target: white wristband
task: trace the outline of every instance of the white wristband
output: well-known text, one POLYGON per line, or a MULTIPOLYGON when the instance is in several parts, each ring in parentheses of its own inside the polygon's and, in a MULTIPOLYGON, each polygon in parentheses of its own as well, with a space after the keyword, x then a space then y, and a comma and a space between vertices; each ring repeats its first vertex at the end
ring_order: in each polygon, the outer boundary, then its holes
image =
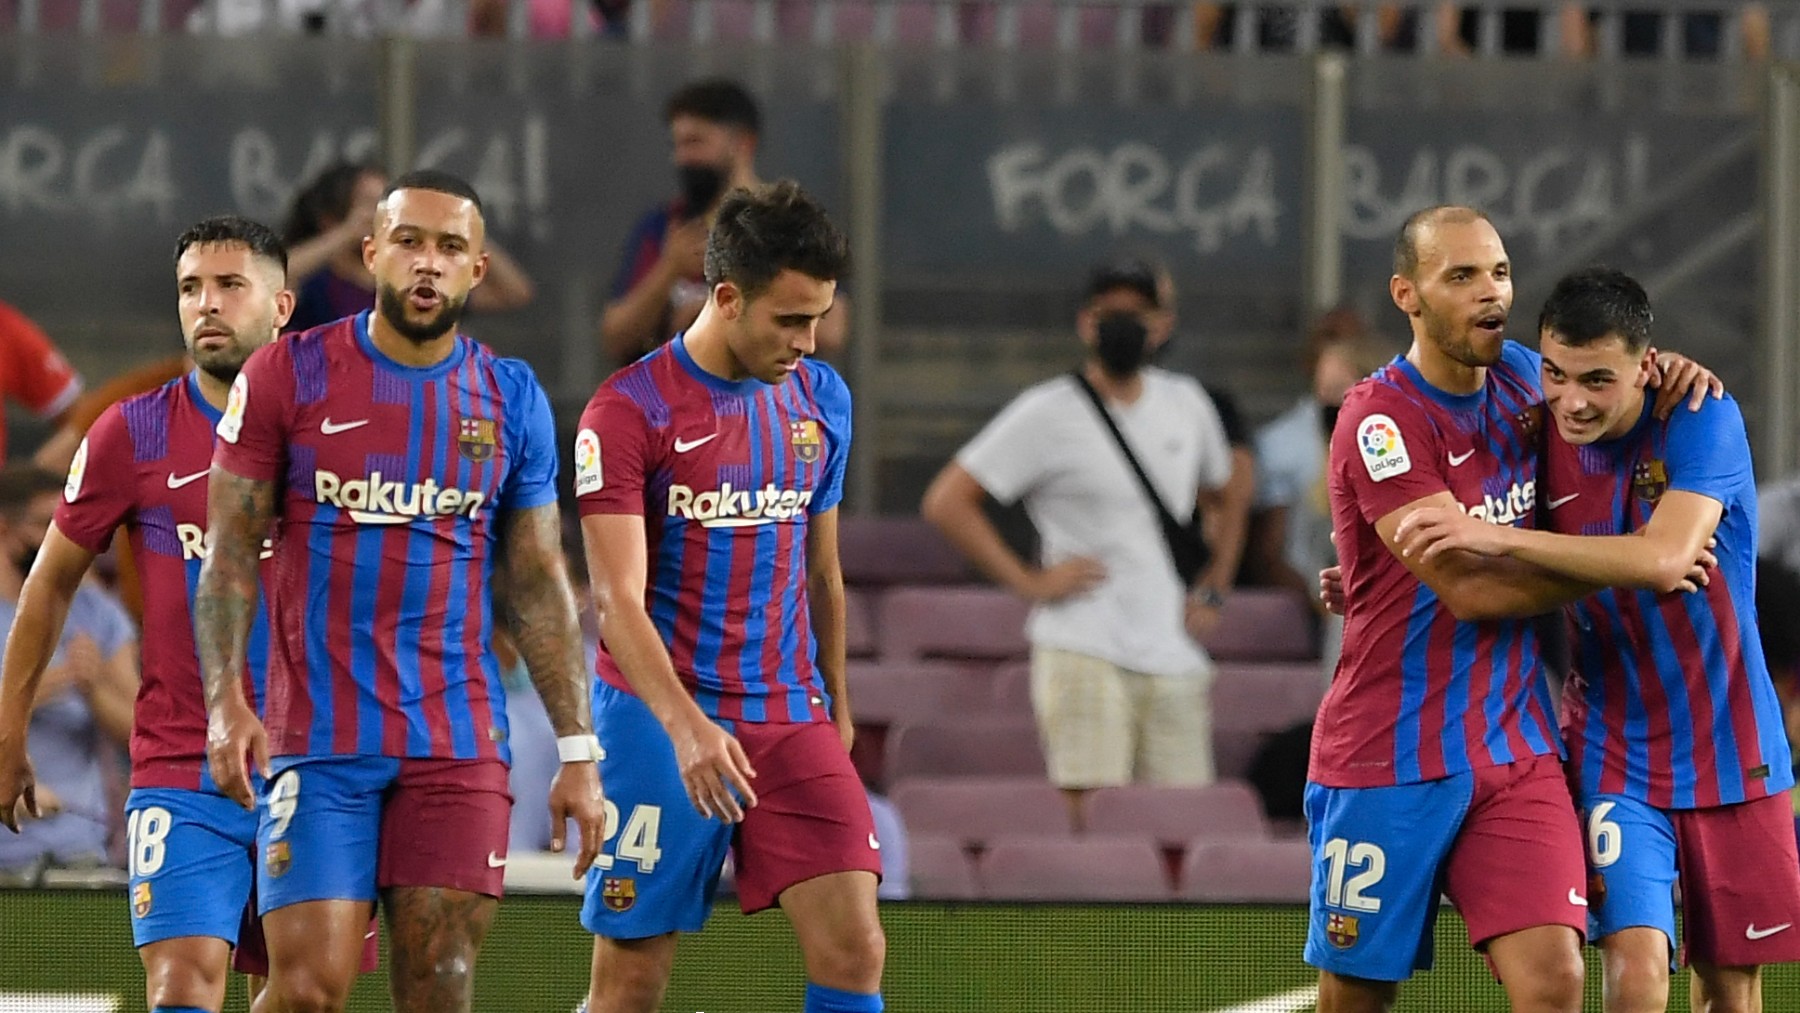
POLYGON ((591 734, 560 736, 556 741, 558 755, 561 763, 596 762, 604 756, 595 736, 591 734))

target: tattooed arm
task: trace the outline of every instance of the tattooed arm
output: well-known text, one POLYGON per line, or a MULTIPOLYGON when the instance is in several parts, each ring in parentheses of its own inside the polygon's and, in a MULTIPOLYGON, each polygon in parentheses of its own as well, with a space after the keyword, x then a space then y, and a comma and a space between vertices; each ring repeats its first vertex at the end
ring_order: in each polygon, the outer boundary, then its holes
MULTIPOLYGON (((593 737, 588 684, 576 607, 560 542, 560 517, 555 502, 538 506, 504 511, 500 516, 500 542, 492 589, 496 619, 519 650, 558 737, 593 737)), ((574 875, 583 876, 597 854, 603 838, 603 803, 597 765, 589 760, 564 760, 551 789, 552 851, 563 851, 567 818, 576 818, 582 838, 574 875)))
POLYGON ((274 514, 276 483, 243 478, 215 464, 210 473, 208 496, 208 535, 212 543, 201 569, 194 600, 195 634, 209 717, 207 741, 208 759, 214 780, 223 792, 249 808, 254 807, 247 753, 265 777, 269 774, 269 745, 265 729, 244 695, 243 676, 247 666, 247 643, 258 606, 260 553, 274 514))

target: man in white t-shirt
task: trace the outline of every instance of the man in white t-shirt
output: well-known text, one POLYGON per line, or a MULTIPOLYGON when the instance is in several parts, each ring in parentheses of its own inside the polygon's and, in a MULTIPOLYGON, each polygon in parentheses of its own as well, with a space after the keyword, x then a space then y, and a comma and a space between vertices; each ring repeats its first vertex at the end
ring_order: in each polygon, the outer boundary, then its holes
MULTIPOLYGON (((1192 589, 1183 586, 1147 493, 1076 378, 1065 374, 1027 389, 982 430, 933 481, 924 498, 923 514, 985 574, 1036 604, 1027 631, 1033 646, 1032 693, 1051 780, 1068 793, 1075 823, 1082 826, 1084 799, 1092 789, 1134 782, 1196 786, 1213 780, 1210 707, 1211 660, 1193 638, 1216 623, 1225 588, 1208 574, 1192 589), (982 509, 989 496, 1003 503, 1022 501, 1040 536, 1042 564, 1030 565, 1008 547, 982 509)), ((1097 392, 1170 513, 1185 522, 1199 505, 1206 519, 1217 515, 1217 494, 1230 477, 1231 456, 1217 411, 1196 380, 1146 365, 1170 335, 1173 314, 1162 303, 1154 265, 1130 261, 1094 271, 1075 327, 1087 355, 1080 372, 1097 392)))

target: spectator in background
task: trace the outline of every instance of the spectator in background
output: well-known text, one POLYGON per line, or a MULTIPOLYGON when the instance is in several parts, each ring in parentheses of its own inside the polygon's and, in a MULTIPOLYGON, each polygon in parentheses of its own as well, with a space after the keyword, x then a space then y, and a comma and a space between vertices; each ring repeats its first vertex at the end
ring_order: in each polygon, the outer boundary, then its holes
MULTIPOLYGON (((18 885, 33 885, 46 866, 95 867, 105 864, 109 833, 118 811, 108 802, 106 765, 128 747, 138 679, 135 627, 116 601, 90 581, 77 590, 58 648, 40 688, 27 732, 28 754, 38 776, 37 796, 46 818, 27 824, 19 835, 0 833, 0 878, 18 885)), ((0 470, 0 630, 10 630, 23 581, 46 533, 64 484, 62 477, 35 466, 12 466, 0 470)))
POLYGON ((1027 633, 1033 646, 1031 688, 1051 780, 1066 791, 1075 825, 1085 825, 1085 799, 1092 789, 1134 782, 1197 786, 1214 780, 1210 706, 1211 660, 1194 638, 1217 623, 1224 587, 1205 584, 1184 587, 1154 506, 1082 385, 1089 384, 1156 488, 1156 494, 1179 522, 1201 507, 1209 519, 1220 516, 1220 492, 1230 477, 1231 459, 1217 411, 1196 381, 1147 365, 1171 333, 1172 320, 1154 266, 1132 261, 1098 268, 1087 285, 1075 328, 1087 355, 1078 373, 1047 380, 1018 396, 941 471, 925 494, 922 513, 988 577, 1036 604, 1027 633), (1022 500, 1041 537, 1042 566, 1027 564, 1007 546, 982 508, 989 496, 1005 504, 1022 500))
MULTIPOLYGON (((290 333, 307 330, 371 308, 375 298, 375 279, 364 258, 363 239, 372 233, 375 208, 388 186, 388 177, 379 167, 368 164, 340 163, 324 170, 295 195, 283 232, 289 247, 289 283, 297 295, 296 309, 285 329, 290 333)), ((527 305, 535 296, 535 287, 523 268, 489 238, 485 244, 489 265, 481 284, 470 293, 469 308, 475 312, 505 311, 527 305)))
POLYGON ((1332 523, 1325 485, 1327 447, 1338 411, 1349 388, 1393 358, 1392 352, 1366 336, 1351 332, 1317 346, 1312 358, 1312 389, 1287 411, 1259 431, 1256 440, 1258 479, 1250 566, 1259 583, 1286 588, 1308 601, 1321 618, 1320 652, 1326 679, 1335 667, 1343 621, 1324 610, 1316 592, 1319 572, 1337 561, 1331 541, 1332 523))
MULTIPOLYGON (((39 417, 60 422, 82 391, 82 380, 43 332, 26 315, 0 300, 0 398, 21 404, 39 417)), ((80 439, 66 440, 60 433, 39 449, 40 463, 53 470, 65 470, 80 439)), ((0 463, 5 463, 7 449, 4 413, 0 411, 0 463)))
MULTIPOLYGON (((753 97, 738 83, 721 78, 690 83, 671 95, 663 113, 669 131, 679 195, 645 213, 628 235, 599 326, 603 352, 615 365, 627 365, 685 329, 693 322, 710 294, 702 273, 706 239, 717 205, 731 189, 759 185, 755 164, 761 129, 761 112, 753 97)), ((830 356, 844 345, 849 310, 841 286, 833 309, 818 323, 815 354, 830 356)))

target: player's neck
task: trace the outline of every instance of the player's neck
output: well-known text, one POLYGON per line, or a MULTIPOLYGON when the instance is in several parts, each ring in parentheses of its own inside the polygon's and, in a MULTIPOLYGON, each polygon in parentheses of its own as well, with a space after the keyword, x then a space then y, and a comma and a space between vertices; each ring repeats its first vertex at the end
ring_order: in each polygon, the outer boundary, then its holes
POLYGON ((726 339, 723 321, 714 314, 713 303, 709 300, 690 327, 685 331, 682 339, 685 350, 696 366, 708 374, 733 383, 748 379, 750 375, 733 354, 726 339))
POLYGON ((390 325, 378 310, 370 315, 369 336, 374 347, 383 355, 400 365, 418 368, 430 368, 448 359, 455 351, 458 330, 454 326, 440 336, 424 342, 417 342, 401 334, 390 325))
POLYGON ((1090 360, 1084 364, 1083 375, 1094 388, 1105 400, 1127 405, 1135 403, 1143 393, 1144 385, 1141 370, 1123 378, 1115 377, 1105 371, 1097 362, 1090 360))
POLYGON ((1430 385, 1448 394, 1459 395, 1475 394, 1484 388, 1486 376, 1486 367, 1468 366, 1425 346, 1422 339, 1416 339, 1405 357, 1430 385))
POLYGON ((204 370, 194 368, 191 358, 188 362, 189 370, 194 374, 198 388, 204 400, 216 410, 223 411, 228 399, 230 383, 216 377, 204 370))

